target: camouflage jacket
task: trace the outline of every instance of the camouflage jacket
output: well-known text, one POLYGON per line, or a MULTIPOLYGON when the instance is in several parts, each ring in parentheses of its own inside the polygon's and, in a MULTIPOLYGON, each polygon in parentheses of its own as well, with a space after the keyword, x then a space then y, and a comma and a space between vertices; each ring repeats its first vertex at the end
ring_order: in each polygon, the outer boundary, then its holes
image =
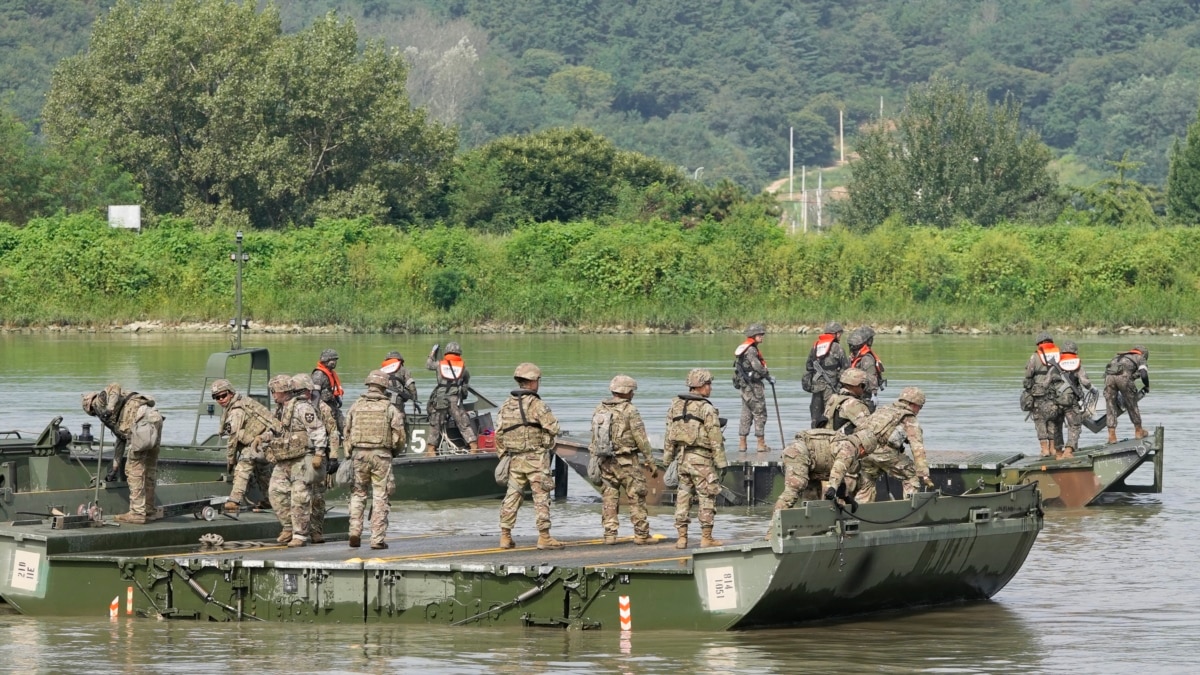
POLYGON ((727 463, 718 411, 706 398, 688 393, 678 396, 673 400, 667 414, 667 425, 664 448, 664 461, 668 464, 686 450, 697 451, 701 454, 711 454, 714 464, 719 468, 724 468, 727 463))
POLYGON ((620 455, 643 453, 647 461, 651 461, 651 447, 643 421, 638 410, 630 401, 618 397, 614 397, 603 402, 596 408, 597 412, 604 408, 610 408, 612 413, 611 436, 614 453, 620 455))
POLYGON ((534 391, 518 389, 512 391, 510 396, 501 406, 497 415, 495 439, 498 455, 503 456, 509 453, 545 452, 551 449, 560 431, 559 422, 550 409, 534 391))

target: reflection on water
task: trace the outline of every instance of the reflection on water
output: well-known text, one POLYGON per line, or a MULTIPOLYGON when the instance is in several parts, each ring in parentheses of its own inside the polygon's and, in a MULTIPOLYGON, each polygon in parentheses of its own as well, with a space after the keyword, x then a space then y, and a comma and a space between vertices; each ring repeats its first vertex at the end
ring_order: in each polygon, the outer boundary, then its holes
MULTIPOLYGON (((0 615, 0 668, 17 671, 172 672, 492 672, 749 673, 862 671, 905 672, 1126 672, 1150 666, 1158 673, 1193 672, 1191 656, 1200 637, 1199 584, 1193 571, 1200 556, 1200 493, 1193 489, 1200 476, 1193 459, 1194 429, 1200 425, 1200 339, 1148 337, 1154 392, 1142 406, 1148 427, 1167 426, 1165 494, 1112 497, 1104 507, 1047 513, 1046 528, 1021 572, 993 601, 797 628, 724 634, 648 631, 632 633, 457 629, 439 627, 230 625, 118 620, 35 620, 0 615)), ((623 371, 639 379, 637 403, 656 442, 661 441, 666 407, 691 366, 709 366, 716 376, 715 404, 736 421, 739 400, 728 379, 736 334, 711 336, 453 336, 462 343, 475 387, 499 402, 512 386, 511 369, 518 361, 535 360, 546 373, 542 393, 568 430, 583 432, 612 375, 623 371)), ((200 376, 209 351, 225 347, 224 337, 164 335, 22 336, 0 335, 0 364, 7 386, 0 390, 0 428, 38 430, 59 413, 74 431, 87 419, 79 409, 79 393, 115 380, 156 397, 167 414, 166 436, 175 442, 190 438, 200 376)), ((931 449, 1031 449, 1036 439, 1017 407, 1017 391, 1030 346, 1028 337, 880 336, 876 345, 889 370, 885 401, 910 383, 923 387, 930 401, 920 417, 931 449)), ((348 391, 355 396, 362 378, 393 348, 405 353, 424 397, 432 380, 420 367, 431 344, 448 336, 337 336, 252 336, 247 343, 271 347, 275 371, 308 371, 322 347, 336 346, 348 391)), ((498 501, 401 505, 390 535, 399 538, 437 531, 497 537, 498 501)), ((812 337, 770 334, 763 349, 774 373, 787 437, 807 425, 808 396, 797 385, 812 337)), ((572 475, 569 501, 553 506, 555 535, 594 536, 600 531, 598 496, 589 485, 572 475)), ((716 524, 720 536, 761 536, 767 509, 721 510, 716 524)), ((1086 366, 1096 380, 1109 356, 1129 342, 1120 337, 1079 337, 1086 366)), ((650 521, 655 532, 673 532, 671 509, 653 509, 650 521)), ((531 513, 520 514, 516 536, 535 537, 531 513)), ((772 403, 767 441, 779 443, 772 403)), ((1103 441, 1085 432, 1085 444, 1103 441)))

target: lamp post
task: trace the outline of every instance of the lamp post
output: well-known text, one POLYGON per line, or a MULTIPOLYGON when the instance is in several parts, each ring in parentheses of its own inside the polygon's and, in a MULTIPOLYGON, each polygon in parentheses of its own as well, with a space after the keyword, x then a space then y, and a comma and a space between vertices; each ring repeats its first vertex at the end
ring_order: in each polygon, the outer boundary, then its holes
POLYGON ((230 253, 230 259, 237 264, 235 287, 236 318, 230 320, 229 324, 235 331, 235 337, 231 349, 241 349, 242 343, 242 332, 244 328, 248 328, 248 321, 244 321, 242 317, 242 267, 244 262, 248 261, 248 255, 242 251, 243 235, 242 231, 238 230, 236 234, 237 253, 230 253))

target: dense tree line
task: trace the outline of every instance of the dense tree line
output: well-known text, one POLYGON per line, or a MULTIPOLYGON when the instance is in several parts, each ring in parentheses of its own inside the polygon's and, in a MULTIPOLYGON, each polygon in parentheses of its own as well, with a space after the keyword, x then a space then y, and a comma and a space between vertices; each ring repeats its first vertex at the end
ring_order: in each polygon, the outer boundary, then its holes
MULTIPOLYGON (((333 8, 356 21, 360 37, 377 38, 407 54, 410 96, 439 122, 460 125, 460 142, 470 149, 502 136, 580 125, 596 130, 620 147, 656 157, 755 189, 787 168, 787 128, 797 128, 797 162, 812 165, 832 162, 840 109, 851 134, 878 117, 882 96, 885 116, 896 116, 907 88, 937 75, 963 83, 1000 104, 1010 95, 1022 105, 1024 120, 1052 148, 1102 170, 1125 155, 1139 166, 1128 178, 1155 185, 1166 183, 1169 150, 1194 117, 1200 78, 1200 8, 1189 0, 924 0, 917 2, 814 0, 647 0, 636 2, 565 0, 278 0, 283 33, 300 33, 333 8)), ((25 123, 35 125, 56 61, 84 50, 93 20, 113 5, 112 0, 10 3, 0 9, 0 79, 0 93, 25 123)))

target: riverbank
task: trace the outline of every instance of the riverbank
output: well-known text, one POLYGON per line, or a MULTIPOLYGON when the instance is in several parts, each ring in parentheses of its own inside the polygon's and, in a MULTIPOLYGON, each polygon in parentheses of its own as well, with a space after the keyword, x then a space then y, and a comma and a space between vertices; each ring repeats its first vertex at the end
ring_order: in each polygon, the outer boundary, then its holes
MULTIPOLYGON (((244 335, 263 334, 321 335, 326 334, 559 334, 661 334, 668 335, 742 333, 744 326, 692 327, 683 328, 654 326, 596 325, 569 326, 559 325, 530 326, 515 324, 485 324, 473 326, 456 326, 427 330, 366 330, 336 325, 308 326, 296 324, 253 325, 244 335)), ((207 322, 184 322, 138 321, 124 324, 79 325, 59 324, 39 326, 0 326, 0 334, 43 334, 66 333, 76 334, 151 333, 204 334, 231 332, 227 325, 207 322)), ((1196 334, 1196 330, 1180 327, 1158 328, 1125 325, 1118 328, 1058 326, 1045 329, 1057 335, 1156 335, 1179 336, 1196 334)), ((894 325, 890 326, 872 326, 877 334, 1018 335, 1030 332, 1025 330, 1001 330, 964 326, 939 327, 894 325)), ((768 334, 819 334, 823 325, 767 325, 768 334)), ((847 330, 858 326, 849 322, 847 330)))

